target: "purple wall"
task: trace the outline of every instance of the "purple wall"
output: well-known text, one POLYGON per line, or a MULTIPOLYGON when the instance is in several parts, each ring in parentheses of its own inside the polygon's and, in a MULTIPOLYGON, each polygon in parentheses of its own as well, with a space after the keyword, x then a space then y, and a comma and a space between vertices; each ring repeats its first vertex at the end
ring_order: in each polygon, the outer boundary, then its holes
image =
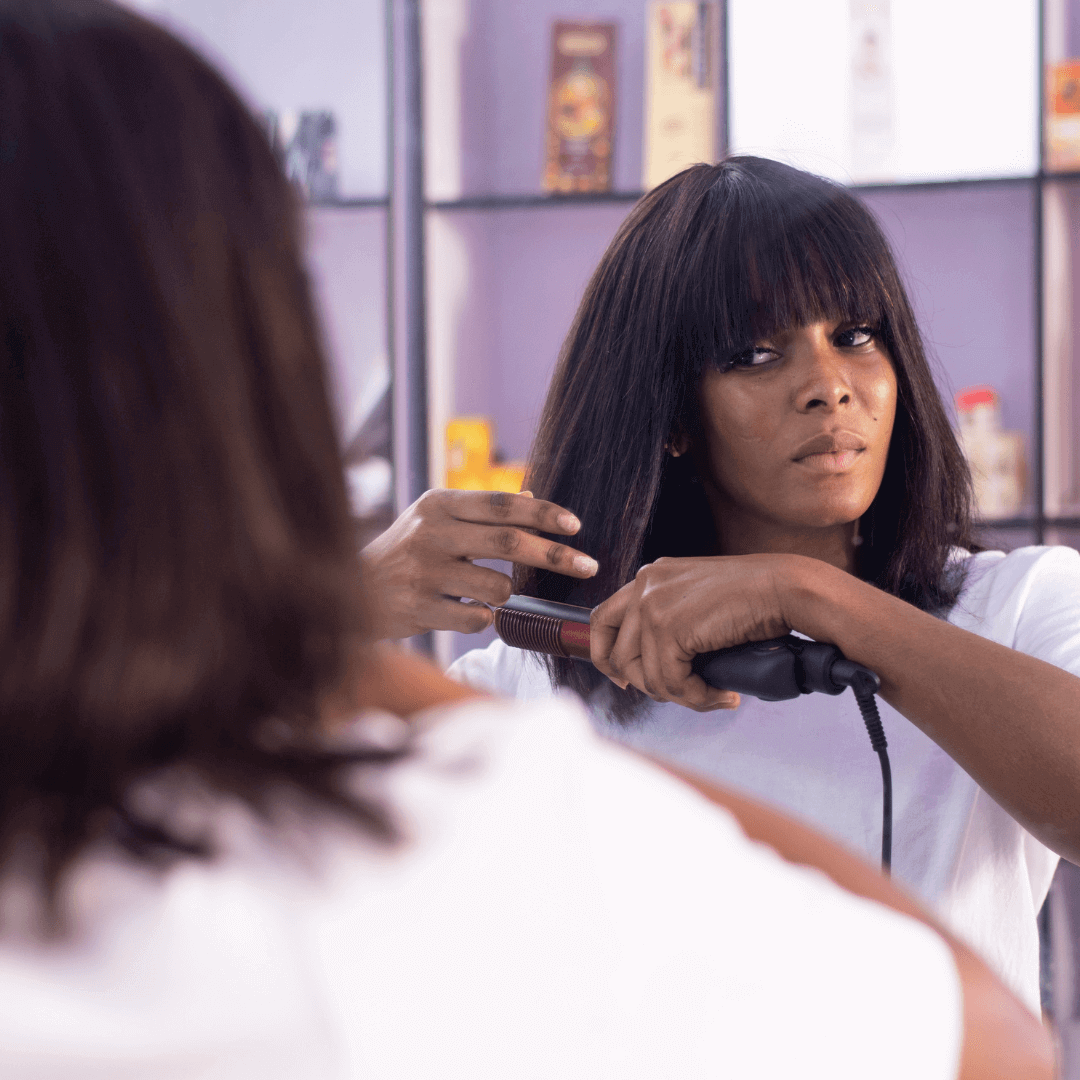
POLYGON ((378 0, 255 0, 129 0, 189 39, 228 75, 257 109, 333 109, 338 122, 338 141, 342 196, 382 196, 386 191, 386 75, 385 4, 378 0))
POLYGON ((1068 0, 1066 7, 1066 46, 1070 57, 1080 57, 1080 4, 1075 0, 1068 0))
POLYGON ((495 418, 500 449, 510 458, 526 457, 553 369, 588 278, 631 204, 593 205, 445 212, 469 250, 470 284, 465 312, 459 321, 454 411, 458 414, 485 414, 495 418))
POLYGON ((306 243, 308 264, 331 366, 335 402, 339 421, 346 439, 359 424, 358 410, 362 397, 386 363, 386 278, 385 211, 377 209, 317 207, 306 211, 306 243))
POLYGON ((1035 398, 1034 185, 1004 184, 871 192, 864 197, 888 234, 902 271, 944 396, 950 400, 957 389, 982 382, 992 384, 1001 393, 1004 427, 1023 431, 1027 437, 1028 459, 1032 460, 1035 398))

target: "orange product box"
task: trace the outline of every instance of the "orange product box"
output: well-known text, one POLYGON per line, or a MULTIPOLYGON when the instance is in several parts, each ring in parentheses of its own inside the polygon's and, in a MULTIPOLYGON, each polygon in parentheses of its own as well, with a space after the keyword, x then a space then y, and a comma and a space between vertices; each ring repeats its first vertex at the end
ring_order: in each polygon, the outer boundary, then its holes
POLYGON ((615 84, 615 25, 611 23, 560 22, 553 23, 551 73, 548 99, 543 186, 546 191, 565 193, 609 191, 612 185, 612 153, 614 133, 615 84))
POLYGON ((1046 141, 1047 167, 1054 171, 1062 171, 1080 169, 1080 58, 1047 66, 1046 121, 1046 141))

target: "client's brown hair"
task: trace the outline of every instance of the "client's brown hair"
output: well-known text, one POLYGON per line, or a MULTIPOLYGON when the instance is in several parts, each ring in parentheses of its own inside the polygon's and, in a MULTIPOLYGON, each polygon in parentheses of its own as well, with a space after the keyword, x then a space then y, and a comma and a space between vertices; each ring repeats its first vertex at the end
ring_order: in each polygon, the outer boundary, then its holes
POLYGON ((341 684, 348 642, 362 630, 359 567, 315 316, 301 258, 298 207, 261 128, 226 82, 196 54, 159 27, 105 0, 0 0, 0 861, 31 851, 34 874, 51 890, 76 854, 107 833, 141 853, 202 851, 201 838, 178 835, 166 821, 140 820, 126 801, 135 781, 174 766, 265 811, 282 789, 342 809, 382 837, 391 832, 377 803, 339 789, 340 765, 387 755, 330 755, 315 743, 320 698, 341 684))

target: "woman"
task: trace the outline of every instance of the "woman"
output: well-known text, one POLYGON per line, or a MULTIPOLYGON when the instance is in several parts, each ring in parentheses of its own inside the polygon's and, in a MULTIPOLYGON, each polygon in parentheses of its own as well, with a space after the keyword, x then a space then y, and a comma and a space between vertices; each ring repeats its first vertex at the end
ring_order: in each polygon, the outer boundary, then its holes
MULTIPOLYGON (((621 227, 586 290, 547 399, 528 475, 536 499, 503 500, 490 511, 480 496, 429 497, 373 548, 374 560, 389 565, 424 543, 428 569, 418 586, 498 603, 511 583, 460 559, 506 552, 520 564, 513 590, 596 607, 593 617, 593 669, 567 661, 540 663, 499 643, 462 659, 452 673, 476 685, 533 698, 565 684, 587 695, 606 734, 778 803, 872 858, 880 847, 881 776, 850 696, 766 703, 710 689, 689 669, 696 653, 795 631, 830 643, 879 674, 894 777, 894 874, 931 904, 947 924, 974 942, 1035 1009, 1039 1004, 1037 916, 1059 856, 1080 858, 1080 556, 1062 547, 973 554, 968 472, 933 382, 912 312, 882 230, 856 198, 835 185, 769 160, 736 158, 687 170, 645 196, 621 227), (573 551, 549 538, 560 533, 595 562, 575 568, 573 551), (583 522, 551 528, 566 506, 583 522), (548 538, 513 530, 514 524, 541 528, 548 538), (435 539, 456 561, 431 556, 435 539), (476 525, 498 513, 503 525, 476 525)), ((485 622, 486 611, 457 616, 485 622)))
POLYGON ((888 1044, 878 1076, 1050 1077, 1049 1044, 1037 1023, 964 946, 928 928, 919 907, 840 850, 764 809, 703 786, 701 792, 593 736, 583 715, 566 703, 523 708, 478 699, 417 661, 373 650, 318 338, 302 266, 296 203, 256 122, 212 69, 162 30, 101 0, 0 0, 0 876, 0 1076, 20 1078, 273 1077, 784 1076, 811 1065, 853 1079, 888 1044), (750 832, 842 881, 857 897, 752 845, 714 803, 729 804, 750 832))

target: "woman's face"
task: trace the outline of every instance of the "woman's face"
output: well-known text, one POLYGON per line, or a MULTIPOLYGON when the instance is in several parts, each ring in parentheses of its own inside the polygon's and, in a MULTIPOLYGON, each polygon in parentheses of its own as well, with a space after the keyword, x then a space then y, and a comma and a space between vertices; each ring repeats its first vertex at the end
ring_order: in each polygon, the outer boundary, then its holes
POLYGON ((702 379, 699 393, 703 441, 694 450, 723 539, 733 531, 760 536, 771 531, 786 534, 849 526, 867 510, 881 485, 895 416, 897 385, 893 365, 869 327, 843 322, 820 322, 781 332, 740 355, 730 371, 710 370, 702 379))

